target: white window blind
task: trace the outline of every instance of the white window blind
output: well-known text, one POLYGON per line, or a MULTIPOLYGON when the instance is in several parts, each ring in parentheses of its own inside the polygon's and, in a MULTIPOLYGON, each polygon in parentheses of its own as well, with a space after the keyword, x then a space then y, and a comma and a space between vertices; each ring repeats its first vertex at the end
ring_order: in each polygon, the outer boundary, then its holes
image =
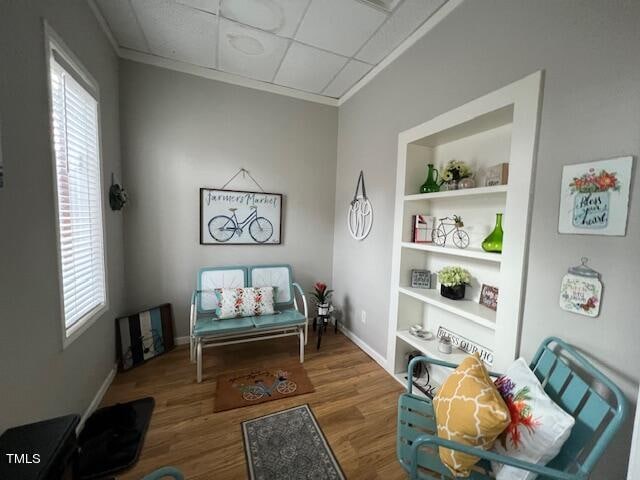
POLYGON ((98 102, 76 78, 82 78, 52 49, 50 60, 51 104, 53 146, 55 158, 59 249, 65 331, 67 338, 96 312, 106 305, 101 177, 98 122, 98 102))

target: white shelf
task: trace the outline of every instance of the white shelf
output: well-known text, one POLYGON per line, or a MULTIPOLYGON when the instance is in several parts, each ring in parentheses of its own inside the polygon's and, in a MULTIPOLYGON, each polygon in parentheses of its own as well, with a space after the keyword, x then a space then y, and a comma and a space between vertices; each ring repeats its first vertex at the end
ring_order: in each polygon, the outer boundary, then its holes
POLYGON ((430 252, 447 255, 451 255, 460 257, 471 258, 500 263, 502 259, 501 253, 492 253, 477 249, 462 249, 455 247, 446 247, 439 246, 433 243, 424 243, 404 242, 400 245, 404 248, 430 252))
POLYGON ((496 326, 496 312, 484 306, 470 300, 452 300, 441 296, 437 290, 431 289, 421 289, 401 286, 397 288, 399 292, 421 301, 465 318, 491 330, 495 330, 496 326))
POLYGON ((481 195, 502 194, 507 194, 508 185, 496 185, 498 186, 480 187, 445 191, 429 193, 405 195, 403 200, 407 201, 430 200, 439 199, 447 199, 455 197, 460 197, 481 195))
POLYGON ((399 330, 396 334, 396 336, 413 347, 426 355, 435 359, 450 362, 456 364, 460 363, 470 355, 454 347, 451 354, 445 354, 437 350, 438 339, 434 337, 434 339, 430 340, 421 339, 410 334, 408 330, 399 330))

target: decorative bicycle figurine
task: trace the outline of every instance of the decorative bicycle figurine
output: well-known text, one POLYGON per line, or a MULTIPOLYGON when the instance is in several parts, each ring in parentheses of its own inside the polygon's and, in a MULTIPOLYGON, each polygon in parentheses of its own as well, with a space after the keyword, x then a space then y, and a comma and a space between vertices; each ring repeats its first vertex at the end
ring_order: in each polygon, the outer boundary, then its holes
POLYGON ((273 225, 268 219, 257 214, 257 207, 251 206, 251 212, 243 221, 239 222, 236 214, 237 208, 228 208, 232 215, 218 215, 213 217, 208 224, 208 228, 211 235, 217 242, 226 242, 232 238, 234 234, 241 236, 248 224, 248 230, 250 235, 253 240, 259 243, 264 243, 268 241, 273 234, 273 225))
POLYGON ((439 219, 439 223, 436 229, 434 229, 432 238, 434 243, 435 243, 439 246, 445 246, 448 236, 452 234, 452 240, 455 246, 461 249, 467 248, 469 244, 469 236, 465 231, 460 228, 464 226, 461 216, 455 215, 452 217, 444 217, 439 219))
POLYGON ((239 387, 242 392, 243 399, 249 401, 255 401, 267 396, 271 396, 274 390, 283 395, 292 393, 296 391, 297 387, 296 383, 288 379, 288 373, 284 371, 280 370, 276 373, 276 380, 270 387, 260 380, 253 385, 240 385, 239 387))

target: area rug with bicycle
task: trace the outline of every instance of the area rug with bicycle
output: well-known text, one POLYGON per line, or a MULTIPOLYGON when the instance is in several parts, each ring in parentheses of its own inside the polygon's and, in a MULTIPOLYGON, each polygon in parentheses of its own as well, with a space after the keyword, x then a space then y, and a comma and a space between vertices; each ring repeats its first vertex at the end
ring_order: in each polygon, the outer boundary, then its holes
POLYGON ((257 404, 279 399, 313 392, 314 388, 303 367, 296 364, 273 368, 260 368, 235 372, 221 375, 217 377, 216 395, 214 406, 214 412, 223 411, 257 404))

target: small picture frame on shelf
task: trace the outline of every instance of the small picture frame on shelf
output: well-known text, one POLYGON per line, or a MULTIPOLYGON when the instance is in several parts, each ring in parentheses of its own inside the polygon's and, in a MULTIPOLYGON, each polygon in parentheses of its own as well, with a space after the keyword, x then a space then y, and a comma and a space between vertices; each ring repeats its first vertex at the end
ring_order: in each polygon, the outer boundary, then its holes
POLYGON ((495 311, 497 308, 499 289, 496 287, 484 284, 483 283, 479 300, 480 304, 485 306, 495 311))
POLYGON ((428 289, 433 288, 432 275, 429 270, 413 269, 411 272, 411 287, 414 288, 428 289))
POLYGON ((412 223, 413 227, 412 236, 412 242, 417 243, 431 243, 435 226, 435 217, 423 214, 420 214, 412 216, 412 223))
POLYGON ((508 163, 501 163, 488 168, 485 179, 485 186, 492 186, 505 185, 508 183, 509 165, 508 163))

